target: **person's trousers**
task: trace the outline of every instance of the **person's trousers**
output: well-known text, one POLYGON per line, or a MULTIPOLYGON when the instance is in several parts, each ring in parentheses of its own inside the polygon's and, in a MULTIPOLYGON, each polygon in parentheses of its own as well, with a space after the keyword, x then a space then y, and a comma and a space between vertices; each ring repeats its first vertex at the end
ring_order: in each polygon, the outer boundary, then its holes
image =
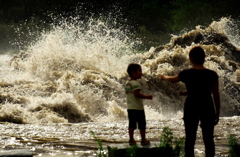
POLYGON ((186 138, 185 141, 185 157, 194 157, 194 147, 196 139, 197 131, 199 122, 201 123, 200 125, 202 129, 202 133, 203 139, 205 146, 205 151, 206 157, 214 157, 215 153, 214 134, 214 122, 215 118, 214 115, 204 115, 200 116, 197 114, 189 114, 191 115, 184 114, 184 121, 186 138))

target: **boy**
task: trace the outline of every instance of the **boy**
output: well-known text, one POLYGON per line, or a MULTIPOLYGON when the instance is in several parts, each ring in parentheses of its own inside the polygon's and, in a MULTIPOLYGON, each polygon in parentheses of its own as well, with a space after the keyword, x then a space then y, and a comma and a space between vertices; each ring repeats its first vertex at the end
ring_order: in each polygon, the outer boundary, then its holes
POLYGON ((140 65, 135 63, 133 63, 129 65, 127 71, 130 77, 130 79, 126 85, 125 89, 127 97, 127 101, 129 125, 129 136, 130 140, 129 141, 129 145, 135 145, 136 143, 136 141, 134 139, 134 131, 137 127, 137 123, 138 125, 138 129, 140 130, 140 134, 142 139, 141 141, 141 145, 149 145, 150 143, 150 141, 146 140, 145 136, 146 122, 144 109, 142 101, 142 99, 152 99, 152 95, 144 95, 140 93, 141 87, 140 83, 136 80, 139 79, 140 79, 142 75, 142 70, 140 65))
POLYGON ((220 108, 220 102, 218 82, 218 76, 215 72, 204 67, 205 56, 205 52, 201 47, 197 46, 192 48, 189 53, 189 58, 193 68, 181 71, 178 75, 170 76, 160 75, 161 79, 166 80, 173 83, 181 81, 185 83, 187 90, 186 94, 187 96, 184 106, 184 122, 186 138, 185 143, 185 157, 194 157, 194 147, 196 139, 196 134, 198 126, 199 120, 201 123, 202 133, 205 146, 205 157, 214 157, 215 153, 214 135, 214 126, 219 122, 220 108), (214 102, 213 103, 212 96, 213 93, 214 102))

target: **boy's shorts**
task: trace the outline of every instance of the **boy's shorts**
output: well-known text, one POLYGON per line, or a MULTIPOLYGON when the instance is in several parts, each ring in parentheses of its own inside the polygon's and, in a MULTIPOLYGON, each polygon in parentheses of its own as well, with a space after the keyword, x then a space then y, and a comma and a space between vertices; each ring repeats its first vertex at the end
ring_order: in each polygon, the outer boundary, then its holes
POLYGON ((129 128, 136 129, 137 127, 137 123, 138 125, 138 129, 146 129, 146 123, 145 114, 144 110, 136 110, 128 109, 130 110, 126 110, 128 111, 129 127, 129 128))

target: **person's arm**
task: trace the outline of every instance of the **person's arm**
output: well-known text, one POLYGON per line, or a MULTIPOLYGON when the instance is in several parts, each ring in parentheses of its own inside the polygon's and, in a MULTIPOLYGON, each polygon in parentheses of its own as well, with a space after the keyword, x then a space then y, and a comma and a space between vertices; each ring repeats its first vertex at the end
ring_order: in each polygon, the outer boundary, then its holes
POLYGON ((187 91, 179 91, 179 95, 181 96, 185 96, 189 94, 188 93, 187 91))
POLYGON ((168 81, 172 83, 175 83, 180 81, 180 79, 178 75, 173 76, 159 75, 162 80, 164 80, 168 81))
POLYGON ((213 88, 213 96, 215 105, 216 113, 215 125, 218 124, 219 120, 220 112, 220 102, 219 89, 219 85, 218 81, 216 81, 213 88))
POLYGON ((134 96, 141 99, 152 99, 152 95, 145 95, 141 94, 139 88, 138 90, 134 90, 134 96))

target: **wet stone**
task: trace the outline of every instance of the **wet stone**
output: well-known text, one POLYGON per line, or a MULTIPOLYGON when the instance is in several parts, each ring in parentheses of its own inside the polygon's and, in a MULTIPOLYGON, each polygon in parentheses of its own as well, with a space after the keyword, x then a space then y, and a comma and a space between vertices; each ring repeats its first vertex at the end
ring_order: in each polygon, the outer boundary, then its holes
POLYGON ((134 146, 130 146, 126 144, 117 144, 109 145, 108 148, 108 156, 111 157, 126 157, 130 155, 128 154, 132 154, 134 153, 136 157, 156 156, 171 156, 172 152, 172 147, 160 147, 156 146, 159 145, 159 141, 158 143, 154 143, 152 142, 151 144, 146 146, 142 146, 139 144, 138 144, 134 146))
POLYGON ((13 149, 9 150, 1 150, 0 155, 0 157, 33 157, 33 156, 32 152, 26 149, 16 149, 12 150, 13 149))

